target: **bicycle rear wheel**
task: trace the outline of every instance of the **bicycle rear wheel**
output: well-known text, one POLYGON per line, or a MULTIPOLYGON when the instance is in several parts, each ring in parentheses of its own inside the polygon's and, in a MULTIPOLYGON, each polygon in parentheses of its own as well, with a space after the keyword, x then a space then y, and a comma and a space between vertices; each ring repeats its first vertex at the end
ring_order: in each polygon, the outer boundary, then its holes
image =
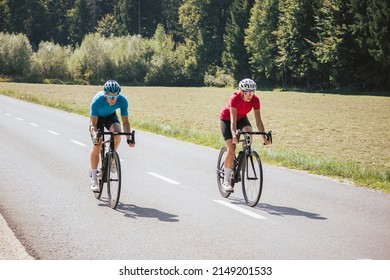
POLYGON ((242 170, 242 187, 244 198, 248 206, 252 207, 256 206, 261 197, 263 182, 263 175, 262 164, 259 155, 253 150, 250 155, 246 157, 245 162, 244 168, 242 170))
POLYGON ((224 179, 224 173, 225 175, 224 168, 224 164, 227 154, 227 149, 228 148, 225 147, 221 148, 218 158, 217 165, 217 182, 219 191, 222 197, 227 198, 232 193, 230 192, 226 192, 223 187, 224 179))
POLYGON ((112 209, 116 208, 119 201, 120 194, 121 188, 121 169, 119 156, 115 150, 114 152, 112 152, 108 155, 107 178, 107 189, 108 201, 112 209))

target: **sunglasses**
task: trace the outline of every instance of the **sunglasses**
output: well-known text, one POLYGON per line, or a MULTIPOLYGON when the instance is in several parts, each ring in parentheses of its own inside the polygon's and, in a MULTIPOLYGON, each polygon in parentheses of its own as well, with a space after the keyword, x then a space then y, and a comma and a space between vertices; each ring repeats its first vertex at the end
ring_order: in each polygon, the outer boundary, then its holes
POLYGON ((119 95, 106 95, 108 94, 104 95, 111 100, 113 100, 117 98, 118 98, 119 95))
POLYGON ((254 94, 255 91, 248 90, 243 92, 245 93, 243 94, 247 94, 250 95, 254 94))

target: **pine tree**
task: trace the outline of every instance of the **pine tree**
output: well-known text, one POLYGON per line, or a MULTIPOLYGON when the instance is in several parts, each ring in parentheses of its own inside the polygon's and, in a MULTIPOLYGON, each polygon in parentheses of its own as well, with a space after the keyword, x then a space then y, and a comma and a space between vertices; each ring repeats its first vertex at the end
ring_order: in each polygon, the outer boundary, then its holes
POLYGON ((235 79, 239 80, 246 77, 250 77, 251 73, 249 65, 249 56, 245 48, 244 42, 245 30, 248 26, 250 15, 250 11, 253 6, 255 0, 234 0, 229 10, 229 15, 227 19, 226 28, 223 38, 224 40, 224 50, 222 54, 222 62, 224 67, 228 72, 232 73, 235 79))

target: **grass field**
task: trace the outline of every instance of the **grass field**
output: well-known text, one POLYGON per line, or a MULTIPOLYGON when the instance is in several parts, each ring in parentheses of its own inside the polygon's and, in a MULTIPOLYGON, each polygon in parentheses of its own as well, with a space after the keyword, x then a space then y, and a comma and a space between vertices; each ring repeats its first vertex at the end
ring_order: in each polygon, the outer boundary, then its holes
MULTIPOLYGON (((274 145, 265 147, 258 143, 255 147, 267 163, 298 169, 351 181, 357 185, 383 190, 390 193, 390 97, 308 93, 259 91, 255 93, 260 97, 262 117, 266 130, 273 130, 274 145)), ((129 101, 130 120, 133 127, 208 146, 218 148, 224 145, 219 126, 219 111, 226 103, 234 89, 200 88, 129 87, 123 87, 122 91, 129 101)), ((102 86, 57 85, 0 83, 1 88, 0 93, 29 101, 88 116, 90 102, 95 93, 100 90, 102 86)), ((249 116, 253 121, 253 113, 249 116)))

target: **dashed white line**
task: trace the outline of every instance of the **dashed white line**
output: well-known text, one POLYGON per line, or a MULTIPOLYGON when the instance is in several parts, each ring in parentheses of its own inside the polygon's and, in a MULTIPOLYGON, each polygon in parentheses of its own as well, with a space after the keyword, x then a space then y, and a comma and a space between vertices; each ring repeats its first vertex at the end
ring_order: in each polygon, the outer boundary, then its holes
POLYGON ((52 134, 57 136, 61 134, 60 133, 50 130, 48 130, 46 131, 52 134))
POLYGON ((70 140, 70 142, 71 142, 78 145, 83 147, 87 147, 87 145, 78 141, 74 140, 70 140))
POLYGON ((230 208, 252 217, 256 219, 266 219, 266 217, 260 215, 250 211, 242 208, 236 205, 234 205, 225 201, 221 200, 213 200, 216 202, 222 205, 230 208))
POLYGON ((20 121, 24 121, 24 119, 17 117, 16 119, 20 121))
POLYGON ((30 125, 35 127, 39 127, 39 125, 34 123, 29 123, 30 125))
POLYGON ((13 115, 9 113, 5 113, 5 115, 10 117, 11 116, 13 115))
POLYGON ((174 185, 180 185, 180 183, 176 181, 166 177, 153 172, 148 172, 146 173, 157 178, 164 181, 174 185))

